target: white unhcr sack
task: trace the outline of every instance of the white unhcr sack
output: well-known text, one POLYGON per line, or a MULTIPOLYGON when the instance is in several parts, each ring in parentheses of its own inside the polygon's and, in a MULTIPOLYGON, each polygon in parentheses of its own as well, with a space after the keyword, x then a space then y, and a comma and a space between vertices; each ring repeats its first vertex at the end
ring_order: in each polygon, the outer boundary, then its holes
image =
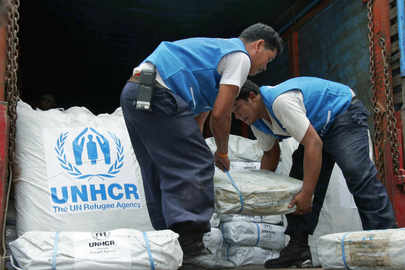
POLYGON ((21 101, 17 105, 16 164, 16 174, 14 178, 16 215, 17 219, 17 232, 19 236, 29 231, 107 231, 122 228, 129 228, 145 231, 153 230, 146 205, 140 168, 134 153, 120 108, 111 114, 94 115, 84 107, 73 107, 64 111, 53 109, 48 111, 34 110, 27 104, 21 101))
POLYGON ((221 225, 221 229, 223 233, 224 240, 228 243, 232 245, 241 246, 255 246, 267 249, 281 250, 285 245, 285 241, 284 228, 281 226, 263 223, 237 222, 226 222, 221 225))
POLYGON ((215 199, 216 211, 220 214, 240 214, 257 216, 266 215, 275 215, 295 212, 295 208, 287 208, 294 195, 298 193, 302 185, 302 181, 290 177, 277 174, 267 170, 254 170, 232 171, 227 174, 216 168, 214 177, 215 199))
POLYGON ((103 232, 42 232, 38 231, 28 232, 9 244, 12 252, 12 259, 19 269, 39 270, 46 269, 71 270, 87 270, 91 269, 104 270, 142 270, 146 269, 165 270, 173 270, 177 269, 181 266, 182 262, 183 253, 177 239, 179 235, 169 230, 144 232, 135 230, 124 229, 103 232))
POLYGON ((378 270, 401 270, 405 269, 405 229, 388 229, 386 230, 376 230, 352 232, 330 234, 322 236, 319 243, 318 250, 319 259, 323 268, 328 269, 340 269, 363 270, 375 269, 378 270))

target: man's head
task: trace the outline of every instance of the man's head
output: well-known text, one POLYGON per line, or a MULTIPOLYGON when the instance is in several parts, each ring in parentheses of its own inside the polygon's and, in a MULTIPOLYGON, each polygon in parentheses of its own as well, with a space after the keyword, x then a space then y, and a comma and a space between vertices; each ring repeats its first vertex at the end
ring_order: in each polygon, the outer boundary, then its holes
POLYGON ((249 80, 248 79, 242 87, 233 107, 233 112, 236 118, 240 120, 249 125, 261 118, 262 113, 264 108, 264 105, 261 99, 259 88, 256 84, 249 80))
POLYGON ((283 49, 282 40, 276 31, 271 27, 262 23, 257 23, 250 26, 243 30, 239 37, 243 41, 251 59, 251 66, 250 70, 249 75, 255 75, 261 72, 266 70, 268 64, 273 60, 281 53, 283 49))

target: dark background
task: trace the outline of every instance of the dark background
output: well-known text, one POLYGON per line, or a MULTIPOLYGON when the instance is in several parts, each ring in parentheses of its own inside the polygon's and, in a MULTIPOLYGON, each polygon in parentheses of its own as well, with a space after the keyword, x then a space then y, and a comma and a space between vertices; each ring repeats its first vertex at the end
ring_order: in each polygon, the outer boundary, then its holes
MULTIPOLYGON (((259 0, 255 1, 237 0, 206 0, 202 1, 184 0, 76 0, 72 1, 60 0, 38 0, 34 1, 21 1, 20 14, 20 66, 19 75, 22 100, 35 106, 36 99, 43 93, 50 92, 56 96, 58 107, 85 106, 94 113, 112 113, 119 105, 119 95, 133 68, 152 52, 159 42, 165 40, 169 41, 196 36, 207 37, 235 37, 246 27, 257 22, 261 22, 271 25, 278 31, 288 24, 309 3, 315 1, 299 0, 259 0)), ((272 75, 267 72, 252 78, 257 81, 267 81, 272 75)))

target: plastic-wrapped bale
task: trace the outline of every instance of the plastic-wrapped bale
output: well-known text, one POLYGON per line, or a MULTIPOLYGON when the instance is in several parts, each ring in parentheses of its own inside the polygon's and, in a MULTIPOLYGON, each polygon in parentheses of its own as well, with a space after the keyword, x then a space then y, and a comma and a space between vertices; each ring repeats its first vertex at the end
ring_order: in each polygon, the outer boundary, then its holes
POLYGON ((211 232, 204 234, 203 239, 204 245, 207 249, 209 253, 204 255, 198 256, 191 259, 190 262, 185 262, 185 264, 189 263, 194 265, 203 267, 209 269, 215 269, 230 268, 235 267, 233 263, 225 259, 224 252, 225 252, 222 232, 216 228, 211 228, 211 232))
POLYGON ((255 246, 267 249, 271 249, 280 250, 285 246, 285 241, 284 228, 281 226, 263 223, 237 222, 229 222, 221 224, 221 230, 223 234, 224 240, 232 245, 243 246, 255 246))
POLYGON ((216 168, 214 177, 215 199, 216 211, 220 214, 240 214, 257 216, 266 215, 274 215, 294 212, 296 208, 287 208, 294 195, 298 193, 302 186, 302 181, 286 176, 279 175, 267 170, 255 170, 233 171, 227 174, 216 168))
POLYGON ((363 270, 375 269, 382 270, 401 270, 405 269, 405 229, 388 229, 386 230, 377 230, 353 232, 340 233, 324 235, 320 239, 318 250, 319 258, 323 268, 328 269, 340 269, 363 270))
POLYGON ((279 252, 275 250, 264 249, 259 247, 253 247, 231 246, 227 246, 225 252, 225 257, 227 261, 233 263, 234 267, 244 266, 249 265, 263 265, 266 261, 270 259, 274 259, 279 257, 279 252))
POLYGON ((219 216, 220 220, 222 223, 229 222, 235 222, 240 221, 245 222, 262 223, 266 223, 278 225, 282 225, 283 224, 283 220, 282 215, 259 216, 249 216, 245 215, 229 214, 224 214, 219 216))
POLYGON ((178 234, 168 230, 144 232, 127 229, 120 229, 104 232, 46 232, 36 231, 28 232, 24 234, 16 240, 10 243, 12 254, 12 261, 16 264, 16 269, 28 269, 32 270, 47 269, 69 270, 73 269, 78 270, 86 270, 90 269, 105 270, 125 270, 138 269, 174 270, 179 268, 182 264, 183 253, 178 241, 178 234))

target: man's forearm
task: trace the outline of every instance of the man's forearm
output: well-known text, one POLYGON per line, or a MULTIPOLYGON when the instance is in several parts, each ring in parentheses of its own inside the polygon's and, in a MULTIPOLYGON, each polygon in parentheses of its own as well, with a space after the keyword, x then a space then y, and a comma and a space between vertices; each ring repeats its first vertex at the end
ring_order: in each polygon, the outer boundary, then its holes
POLYGON ((217 147, 217 151, 221 153, 227 153, 228 151, 228 142, 231 123, 231 116, 229 115, 214 115, 214 113, 211 117, 210 125, 211 131, 215 140, 217 147))
POLYGON ((313 143, 315 144, 306 145, 304 149, 304 159, 303 163, 304 169, 303 185, 302 189, 305 193, 313 195, 319 177, 322 164, 322 143, 313 143))
POLYGON ((275 171, 278 165, 280 158, 280 150, 278 142, 276 141, 274 144, 274 145, 271 150, 267 151, 264 152, 261 160, 261 164, 260 168, 263 169, 273 171, 275 171))

